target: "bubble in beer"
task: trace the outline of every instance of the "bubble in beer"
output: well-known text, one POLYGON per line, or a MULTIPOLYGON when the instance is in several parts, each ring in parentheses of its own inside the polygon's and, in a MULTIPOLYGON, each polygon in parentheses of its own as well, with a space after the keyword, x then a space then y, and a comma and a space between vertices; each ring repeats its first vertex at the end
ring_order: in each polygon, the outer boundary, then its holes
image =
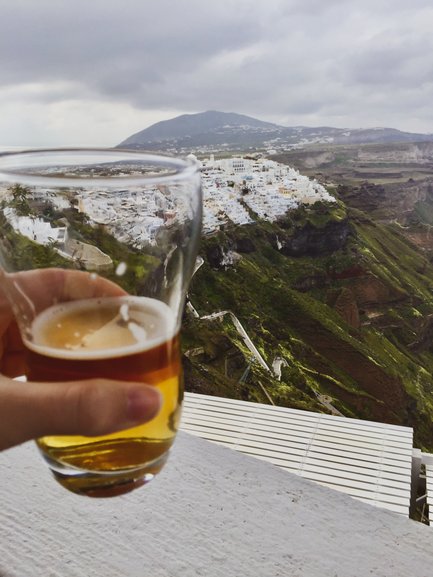
POLYGON ((117 267, 115 273, 118 276, 122 276, 126 273, 127 267, 126 263, 124 262, 120 262, 117 267))
POLYGON ((132 322, 128 323, 128 329, 135 339, 137 343, 144 342, 146 341, 147 335, 147 331, 141 326, 136 323, 132 322))
POLYGON ((122 304, 119 310, 120 315, 122 319, 124 322, 128 322, 129 320, 129 306, 126 304, 122 304))

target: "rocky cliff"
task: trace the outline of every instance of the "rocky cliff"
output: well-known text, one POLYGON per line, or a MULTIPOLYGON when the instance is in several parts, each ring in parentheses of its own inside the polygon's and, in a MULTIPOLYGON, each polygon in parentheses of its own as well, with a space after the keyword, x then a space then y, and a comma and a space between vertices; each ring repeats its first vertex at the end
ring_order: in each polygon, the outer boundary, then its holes
POLYGON ((305 207, 276 223, 259 222, 253 225, 228 229, 204 240, 201 253, 205 261, 193 280, 189 298, 201 318, 221 309, 233 311, 248 333, 270 370, 265 369, 256 362, 229 318, 202 319, 189 315, 185 317, 184 344, 186 385, 189 390, 266 402, 271 398, 276 404, 314 410, 329 410, 320 402, 323 395, 331 396, 333 407, 345 415, 415 426, 417 445, 433 449, 433 436, 430 425, 433 414, 432 392, 433 352, 430 346, 431 323, 423 320, 433 315, 433 266, 417 247, 408 243, 399 226, 394 224, 378 224, 362 212, 339 205, 305 207), (284 360, 280 377, 270 369, 276 358, 284 360))

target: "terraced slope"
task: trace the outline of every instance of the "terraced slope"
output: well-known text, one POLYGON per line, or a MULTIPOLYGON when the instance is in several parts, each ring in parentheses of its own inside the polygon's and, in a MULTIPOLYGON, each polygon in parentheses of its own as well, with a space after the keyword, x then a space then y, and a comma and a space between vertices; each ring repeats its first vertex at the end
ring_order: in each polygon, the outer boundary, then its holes
POLYGON ((377 223, 358 210, 348 209, 341 203, 337 206, 317 204, 292 212, 280 222, 272 224, 264 222, 226 230, 204 240, 201 253, 205 262, 194 278, 190 293, 190 300, 201 317, 227 308, 237 316, 267 364, 271 366, 276 357, 281 359, 281 379, 255 361, 230 319, 201 320, 187 313, 185 319, 184 341, 186 390, 263 402, 327 412, 333 407, 344 415, 415 426, 416 445, 432 450, 433 446, 433 266, 419 248, 409 242, 398 225, 377 223))

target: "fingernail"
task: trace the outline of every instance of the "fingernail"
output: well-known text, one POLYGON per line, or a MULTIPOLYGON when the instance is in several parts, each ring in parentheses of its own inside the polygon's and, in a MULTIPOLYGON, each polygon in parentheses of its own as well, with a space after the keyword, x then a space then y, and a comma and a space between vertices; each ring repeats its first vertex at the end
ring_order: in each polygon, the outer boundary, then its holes
POLYGON ((155 417, 158 413, 161 407, 162 401, 162 396, 158 390, 150 386, 142 386, 140 387, 135 387, 129 390, 127 400, 127 419, 132 422, 140 422, 149 420, 155 417))

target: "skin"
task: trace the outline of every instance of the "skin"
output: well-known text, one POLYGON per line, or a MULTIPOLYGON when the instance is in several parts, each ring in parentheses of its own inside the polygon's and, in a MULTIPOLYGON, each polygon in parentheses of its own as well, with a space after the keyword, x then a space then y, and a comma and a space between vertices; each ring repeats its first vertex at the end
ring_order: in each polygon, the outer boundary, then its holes
POLYGON ((35 438, 47 435, 76 434, 91 436, 106 434, 134 426, 152 419, 159 411, 161 400, 157 390, 141 383, 112 381, 105 379, 97 379, 57 383, 25 382, 12 380, 25 372, 25 349, 9 302, 20 302, 24 313, 32 316, 54 303, 58 302, 102 296, 119 296, 125 293, 117 286, 101 277, 78 271, 65 271, 58 269, 43 269, 8 275, 4 274, 0 280, 0 450, 6 449, 35 438), (22 298, 23 292, 27 298, 22 298))

